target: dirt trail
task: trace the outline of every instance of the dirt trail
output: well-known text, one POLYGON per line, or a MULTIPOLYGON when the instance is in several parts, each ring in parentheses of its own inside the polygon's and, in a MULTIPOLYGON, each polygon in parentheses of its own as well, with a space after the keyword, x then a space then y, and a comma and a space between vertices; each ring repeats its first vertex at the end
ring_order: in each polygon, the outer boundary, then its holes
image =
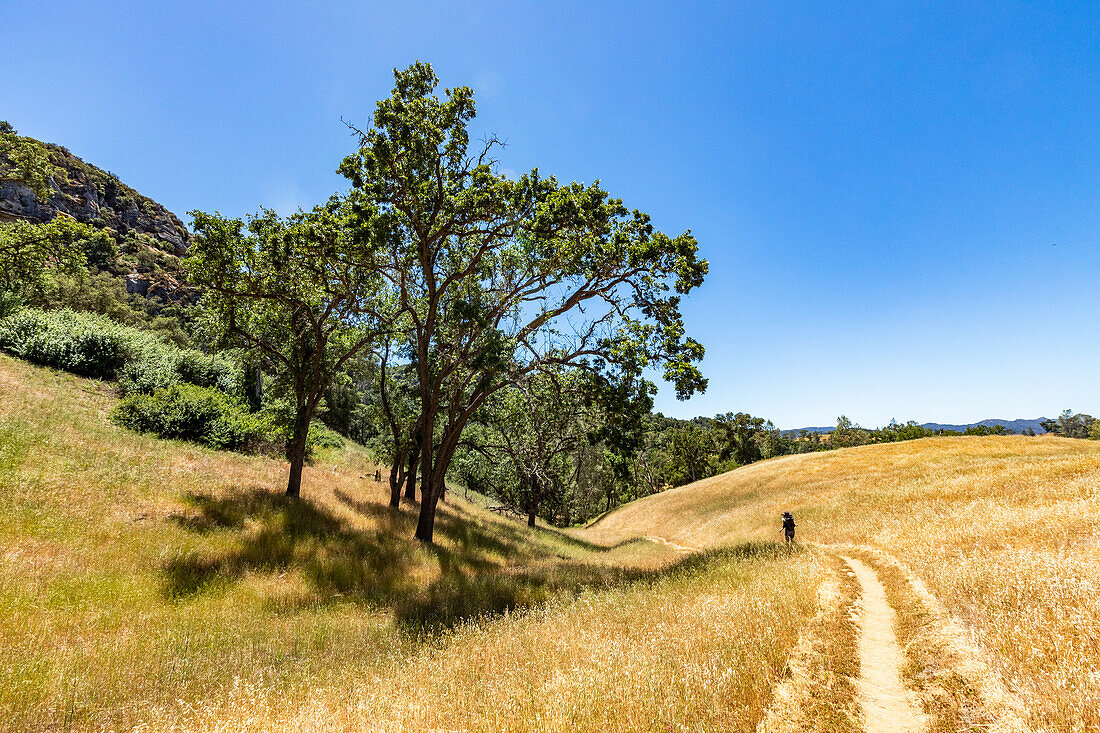
POLYGON ((697 548, 677 544, 670 541, 663 537, 652 535, 646 535, 645 538, 649 541, 664 545, 678 552, 685 553, 689 553, 697 551, 697 548))
POLYGON ((915 700, 915 696, 904 688, 900 673, 903 663, 903 655, 893 628, 894 612, 887 602, 884 588, 874 570, 853 557, 841 556, 852 568, 861 586, 863 611, 861 620, 860 647, 861 674, 858 683, 860 701, 863 709, 868 733, 920 733, 927 730, 929 721, 915 700))

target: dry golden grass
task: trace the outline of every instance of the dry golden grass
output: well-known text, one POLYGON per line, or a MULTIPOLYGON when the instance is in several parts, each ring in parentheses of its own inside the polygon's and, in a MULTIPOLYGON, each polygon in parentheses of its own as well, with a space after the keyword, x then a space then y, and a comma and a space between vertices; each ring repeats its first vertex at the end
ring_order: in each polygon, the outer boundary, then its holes
POLYGON ((442 639, 378 659, 367 675, 313 688, 305 705, 300 699, 278 702, 255 684, 236 686, 229 696, 183 712, 171 710, 167 721, 152 720, 154 729, 169 721, 180 730, 266 730, 271 729, 380 731, 445 730, 482 731, 580 731, 752 730, 760 717, 791 646, 814 603, 804 590, 814 587, 820 567, 811 552, 787 558, 770 546, 743 554, 706 556, 643 586, 582 593, 577 599, 553 602, 525 615, 467 623, 442 639), (775 593, 795 603, 772 601, 775 593))
POLYGON ((815 609, 815 596, 829 560, 814 550, 789 552, 775 543, 751 543, 691 557, 643 539, 605 550, 573 537, 493 517, 453 496, 441 514, 435 548, 413 542, 414 509, 388 510, 386 488, 366 478, 375 468, 356 446, 322 455, 304 476, 304 502, 281 499, 286 466, 279 461, 217 452, 129 433, 104 419, 115 399, 102 385, 0 358, 0 716, 5 730, 563 730, 750 730, 762 719, 791 650, 815 609))
POLYGON ((851 569, 835 554, 828 557, 830 577, 818 587, 818 612, 804 630, 789 661, 789 676, 777 685, 765 719, 758 728, 758 733, 862 733, 864 726, 855 681, 860 674, 858 604, 860 593, 859 583, 851 569))
POLYGON ((685 545, 714 546, 733 541, 778 537, 780 510, 793 510, 799 525, 799 538, 824 544, 845 543, 870 546, 891 554, 907 566, 939 600, 1025 708, 1026 721, 1036 730, 1065 731, 1100 730, 1100 544, 1094 522, 1100 508, 1100 443, 1065 439, 992 436, 932 439, 789 457, 763 462, 625 506, 598 522, 588 533, 610 543, 635 534, 654 534, 685 545))

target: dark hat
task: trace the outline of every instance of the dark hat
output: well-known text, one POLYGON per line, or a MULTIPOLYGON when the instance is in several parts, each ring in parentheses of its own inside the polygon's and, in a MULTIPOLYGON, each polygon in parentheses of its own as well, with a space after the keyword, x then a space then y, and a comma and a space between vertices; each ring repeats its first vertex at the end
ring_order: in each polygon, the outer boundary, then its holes
POLYGON ((782 516, 791 516, 791 513, 788 511, 784 511, 782 514, 782 516))

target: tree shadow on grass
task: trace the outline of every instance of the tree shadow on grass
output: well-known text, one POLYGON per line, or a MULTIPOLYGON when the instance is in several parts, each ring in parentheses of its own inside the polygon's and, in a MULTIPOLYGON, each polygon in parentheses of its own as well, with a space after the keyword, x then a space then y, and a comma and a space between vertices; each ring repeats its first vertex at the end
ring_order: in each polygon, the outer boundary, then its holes
POLYGON ((451 507, 437 516, 436 533, 447 542, 428 546, 411 539, 414 516, 337 491, 336 498, 352 510, 375 520, 370 527, 359 527, 349 520, 305 499, 291 499, 259 488, 226 497, 191 494, 184 499, 195 511, 174 520, 199 534, 228 533, 230 548, 179 555, 161 564, 165 596, 178 600, 236 583, 249 573, 297 572, 312 586, 316 603, 353 602, 368 608, 391 610, 399 626, 414 632, 435 632, 479 616, 495 615, 545 603, 556 597, 574 596, 586 589, 650 582, 673 573, 697 572, 714 562, 784 552, 778 543, 757 543, 690 556, 659 570, 617 567, 606 564, 564 561, 532 545, 527 529, 502 523, 480 521, 462 507, 451 507))

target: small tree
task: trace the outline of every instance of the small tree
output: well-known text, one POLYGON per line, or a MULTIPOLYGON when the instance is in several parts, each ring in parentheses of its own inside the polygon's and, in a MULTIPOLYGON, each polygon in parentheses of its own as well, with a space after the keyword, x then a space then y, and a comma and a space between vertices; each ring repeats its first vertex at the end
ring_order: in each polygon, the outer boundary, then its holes
POLYGON ((113 242, 108 234, 62 214, 45 223, 33 224, 22 220, 0 226, 0 293, 5 293, 31 303, 42 302, 63 276, 83 276, 88 253, 113 248, 113 242))
POLYGON ((1096 420, 1090 415, 1081 413, 1075 414, 1071 409, 1065 409, 1057 419, 1044 421, 1040 423, 1043 428, 1049 432, 1065 437, 1074 438, 1089 438, 1091 427, 1096 420))
POLYGON ((725 443, 720 459, 724 461, 732 458, 738 465, 747 465, 763 458, 760 436, 768 429, 774 429, 774 426, 762 418, 739 412, 719 415, 715 418, 724 435, 725 443))
POLYGON ((268 209, 244 222, 198 211, 192 213, 196 235, 186 262, 191 282, 202 289, 201 302, 222 342, 261 352, 289 383, 295 410, 288 448, 290 470, 286 495, 299 497, 310 422, 329 384, 349 359, 368 348, 393 319, 374 297, 379 288, 374 269, 362 266, 364 251, 373 246, 370 238, 349 236, 343 224, 346 212, 335 199, 327 205, 283 219, 268 209))
POLYGON ((848 417, 841 415, 837 421, 837 425, 829 437, 829 446, 836 448, 851 447, 865 445, 870 442, 870 433, 852 422, 848 417))
POLYGON ((14 181, 28 187, 41 202, 48 202, 50 198, 53 169, 48 150, 44 144, 32 138, 20 136, 8 121, 0 121, 0 180, 14 181))
POLYGON ((572 453, 586 438, 586 427, 582 416, 586 407, 583 387, 575 375, 549 373, 531 375, 499 392, 488 402, 480 413, 481 421, 488 429, 481 432, 481 444, 475 447, 491 460, 506 463, 514 479, 505 486, 496 487, 496 493, 521 509, 528 517, 528 524, 533 527, 536 519, 545 502, 560 498, 573 471, 572 453))
POLYGON ((712 474, 715 451, 715 437, 711 430, 694 423, 687 423, 673 431, 668 447, 673 483, 677 485, 702 479, 712 474))
POLYGON ((550 369, 528 375, 492 396, 478 413, 479 430, 463 443, 489 459, 495 465, 507 467, 506 476, 496 472, 496 485, 489 488, 495 494, 527 515, 529 525, 534 526, 535 518, 548 508, 550 517, 570 516, 570 499, 592 487, 583 485, 586 480, 596 478, 600 467, 611 469, 598 477, 605 490, 624 477, 622 472, 616 473, 615 464, 626 465, 633 451, 631 408, 621 406, 622 397, 639 387, 646 393, 649 383, 621 385, 609 384, 581 370, 550 369), (601 453, 598 461, 588 448, 597 448, 601 453))

